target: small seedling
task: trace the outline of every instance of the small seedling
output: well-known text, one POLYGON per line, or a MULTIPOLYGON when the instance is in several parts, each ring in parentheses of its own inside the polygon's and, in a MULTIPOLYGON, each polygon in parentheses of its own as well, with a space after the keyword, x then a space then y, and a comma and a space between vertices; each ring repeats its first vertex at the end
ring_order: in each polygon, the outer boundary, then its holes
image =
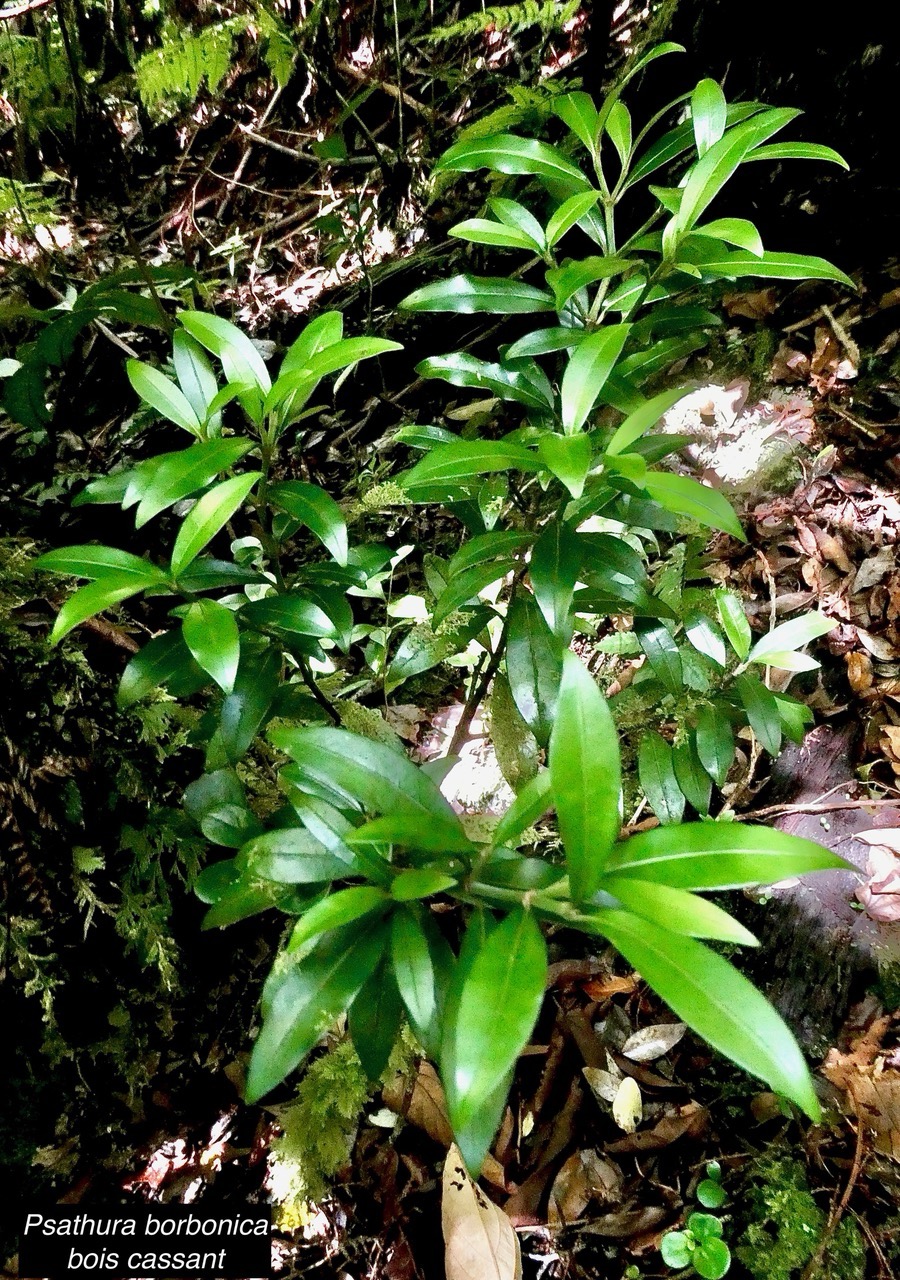
POLYGON ((727 1198, 726 1194, 721 1184, 721 1167, 717 1161, 710 1161, 706 1167, 707 1177, 700 1182, 696 1191, 697 1199, 704 1208, 716 1210, 723 1206, 727 1198))
POLYGON ((661 1251, 664 1262, 671 1268, 680 1270, 691 1268, 705 1280, 721 1280, 729 1270, 731 1259, 730 1250, 721 1237, 723 1229, 720 1219, 711 1214, 693 1213, 687 1218, 686 1230, 669 1232, 662 1238, 661 1251))

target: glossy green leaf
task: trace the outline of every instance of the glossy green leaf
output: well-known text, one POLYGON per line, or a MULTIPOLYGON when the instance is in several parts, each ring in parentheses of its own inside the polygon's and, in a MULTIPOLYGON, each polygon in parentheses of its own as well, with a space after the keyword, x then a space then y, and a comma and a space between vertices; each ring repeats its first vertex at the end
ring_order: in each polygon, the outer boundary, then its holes
POLYGON ((445 356, 428 358, 416 365, 416 373, 425 378, 439 378, 455 386, 476 388, 488 392, 493 396, 545 410, 552 405, 552 390, 536 365, 530 369, 485 362, 462 351, 445 356))
POLYGON ((360 1062, 370 1082, 379 1080, 387 1067, 392 1049, 400 1033, 403 1020, 403 1006, 388 957, 384 957, 359 991, 348 1010, 348 1029, 360 1062))
POLYGON ((454 1076, 448 1099, 451 1121, 456 1129, 463 1129, 502 1083, 528 1041, 541 1008, 547 977, 546 947, 540 930, 531 913, 516 909, 491 931, 475 955, 462 988, 451 1032, 454 1042, 453 1064, 454 1076))
POLYGON ((597 912, 599 928, 680 1018, 711 1045, 749 1073, 766 1081, 772 1089, 794 1101, 815 1122, 821 1112, 806 1062, 790 1030, 763 995, 727 961, 701 943, 674 933, 624 911, 597 912))
POLYGON ((726 668, 727 654, 724 638, 715 623, 703 613, 698 610, 689 610, 685 615, 684 622, 685 634, 695 649, 707 657, 721 669, 726 668))
POLYGON ((219 316, 193 311, 179 312, 178 319, 188 333, 222 362, 227 381, 259 387, 264 395, 271 389, 271 380, 261 356, 251 340, 237 327, 219 316))
POLYGON ((295 964, 280 976, 252 1053, 245 1092, 247 1102, 255 1102, 268 1093, 296 1068, 316 1043, 328 1025, 344 1012, 377 965, 388 939, 387 927, 379 922, 357 923, 327 933, 300 964, 295 964))
POLYGON ((460 275, 447 280, 424 286, 405 297, 399 305, 401 310, 433 312, 512 314, 552 311, 554 307, 553 299, 547 292, 518 280, 501 277, 479 277, 460 275))
POLYGON ((447 566, 448 581, 463 571, 496 559, 509 557, 512 553, 525 547, 533 540, 533 535, 526 532, 509 530, 481 534, 469 539, 451 558, 447 566))
POLYGON ((239 864, 248 869, 253 876, 288 884, 306 884, 330 881, 354 873, 355 869, 329 851, 304 828, 276 828, 253 838, 242 847, 238 856, 239 864))
POLYGON ((326 311, 307 324, 299 336, 288 349, 281 364, 279 376, 302 369, 308 368, 310 360, 326 348, 340 341, 343 336, 343 315, 336 311, 326 311))
POLYGON ((742 541, 747 540, 731 505, 721 492, 702 484, 690 477, 654 471, 646 476, 645 488, 651 497, 666 509, 695 521, 703 526, 722 531, 742 541))
POLYGON ((457 443, 437 446, 413 468, 399 477, 404 489, 408 491, 418 488, 467 483, 485 474, 510 470, 536 471, 540 469, 540 461, 536 455, 520 446, 502 441, 461 440, 457 443))
POLYGON ((560 835, 565 850, 572 896, 576 900, 586 900, 597 889, 606 858, 620 830, 621 776, 618 733, 606 700, 577 656, 566 652, 556 716, 549 744, 549 764, 560 835))
POLYGON ((296 923, 286 947, 288 954, 302 949, 314 938, 321 934, 357 921, 375 911, 387 909, 391 901, 382 889, 370 886, 357 886, 337 891, 311 906, 296 923))
POLYGON ((173 362, 179 384, 199 421, 203 424, 210 414, 210 407, 219 391, 217 381, 206 351, 184 329, 178 328, 173 335, 173 362))
MULTIPOLYGON (((577 91, 558 96, 551 101, 553 111, 579 139, 592 155, 595 151, 600 125, 599 114, 593 100, 587 92, 577 91)), ((548 233, 548 242, 552 242, 548 233)))
POLYGON ((299 481, 287 481, 272 486, 269 490, 269 499, 273 505, 280 507, 294 519, 311 530, 324 545, 339 564, 346 565, 348 552, 348 538, 346 522, 339 506, 327 492, 317 485, 299 481))
POLYGON ((605 130, 613 144, 623 167, 627 164, 630 155, 632 144, 632 125, 630 111, 621 101, 616 101, 610 108, 605 123, 605 130))
POLYGON ((477 606, 480 602, 478 598, 479 593, 493 583, 504 577, 514 568, 515 562, 510 559, 499 559, 475 565, 453 576, 436 602, 432 616, 432 627, 438 627, 452 612, 469 604, 477 606))
POLYGON ((400 908, 393 913, 391 924, 391 962, 399 992, 414 1032, 430 1055, 436 1054, 439 1046, 439 1014, 442 1001, 441 975, 437 970, 432 949, 435 940, 428 938, 422 927, 427 918, 424 912, 400 908))
POLYGON ((703 156, 722 136, 726 128, 727 104, 722 89, 716 81, 709 78, 699 81, 690 98, 692 126, 698 155, 703 156))
POLYGON ((753 223, 743 218, 721 218, 696 228, 696 235, 714 238, 736 246, 757 257, 763 257, 764 248, 759 231, 753 223))
POLYGON ((453 237, 474 243, 495 246, 520 249, 533 252, 541 250, 541 243, 535 243, 531 237, 519 230, 497 221, 481 218, 471 218, 457 224, 451 228, 449 234, 453 237))
POLYGON ((317 380, 364 360, 403 349, 401 344, 391 340, 369 336, 355 338, 343 339, 328 344, 308 357, 305 369, 317 380))
POLYGON ((506 352, 506 360, 512 360, 522 358, 530 358, 574 347, 582 340, 582 330, 561 326, 550 326, 525 335, 509 346, 506 352))
POLYGON ((50 637, 50 644, 55 645, 67 634, 89 618, 137 594, 144 588, 139 584, 135 585, 133 576, 121 576, 111 573, 79 589, 65 602, 56 617, 50 637))
POLYGON ((711 257, 704 256, 704 260, 697 263, 702 272, 719 277, 733 279, 744 277, 799 280, 814 279, 830 280, 844 285, 855 292, 857 287, 850 277, 825 259, 816 256, 766 251, 760 256, 743 251, 735 251, 711 257))
POLYGON ((36 559, 32 566, 35 570, 65 574, 93 580, 105 579, 115 576, 122 585, 131 581, 137 590, 166 584, 169 580, 165 572, 150 561, 115 548, 91 544, 85 544, 56 549, 46 553, 36 559))
POLYGON ((587 420, 605 382, 609 376, 621 354, 630 329, 630 325, 612 325, 600 329, 583 340, 572 354, 564 373, 561 388, 562 421, 566 434, 573 434, 581 430, 587 420))
POLYGON ((803 703, 785 694, 775 693, 775 698, 778 708, 784 734, 791 742, 802 743, 807 729, 814 721, 814 716, 810 708, 803 703))
POLYGON ((453 887, 457 882, 454 877, 436 868, 429 867, 425 868, 412 868, 400 871, 391 884, 391 896, 397 901, 405 902, 435 895, 453 887))
POLYGON ((581 171, 556 148, 545 143, 508 134, 498 134, 484 138, 461 141, 444 152, 434 166, 433 172, 470 172, 483 168, 489 168, 501 173, 518 175, 528 174, 581 187, 590 185, 581 171))
POLYGON ((688 801, 700 815, 708 815, 711 796, 711 778, 699 760, 693 735, 691 735, 673 748, 673 764, 678 784, 688 801))
POLYGON ((235 764, 243 758, 266 720, 279 689, 282 661, 280 654, 274 646, 267 647, 261 655, 244 645, 233 688, 223 701, 217 733, 228 761, 235 764))
POLYGON ((746 161, 766 160, 805 159, 818 160, 834 163, 849 171, 849 164, 838 152, 824 145, 798 142, 787 142, 757 146, 745 157, 746 161))
POLYGON ((760 945, 753 934, 724 910, 706 899, 686 891, 650 881, 642 881, 624 876, 604 876, 602 883, 603 890, 618 898, 627 910, 674 933, 690 937, 754 946, 760 945))
POLYGON ((851 866, 846 861, 819 844, 773 829, 741 823, 706 822, 662 827, 633 836, 615 846, 607 862, 607 874, 628 875, 692 891, 741 888, 755 884, 765 884, 819 870, 851 866))
POLYGON ((489 207, 499 220, 507 227, 515 230, 527 237, 532 249, 542 253, 544 244, 544 233, 538 220, 525 206, 514 200, 495 196, 488 201, 489 207))
MULTIPOLYGON (((271 595, 244 605, 241 611, 242 619, 254 627, 267 628, 300 636, 335 639, 337 635, 335 624, 319 603, 308 592, 296 591, 271 595)), ((317 651, 315 647, 309 651, 317 651)))
POLYGON ((555 433, 548 433, 541 436, 538 442, 538 453, 545 465, 560 481, 574 498, 580 498, 583 492, 586 478, 591 465, 593 448, 590 437, 583 433, 571 436, 562 436, 555 433))
POLYGON ((575 587, 581 568, 583 549, 579 534, 560 520, 554 520, 545 527, 534 545, 529 566, 529 576, 533 594, 548 626, 563 644, 567 643, 571 633, 570 611, 575 587))
POLYGON ((772 655, 777 655, 791 651, 830 632, 837 624, 834 620, 818 612, 811 612, 801 617, 792 619, 773 628, 754 645, 747 657, 747 661, 761 663, 770 661, 772 655))
POLYGON ((723 786, 734 758, 734 739, 732 726, 727 716, 714 705, 705 705, 699 711, 697 720, 695 744, 698 758, 709 775, 718 786, 723 786))
POLYGON ((251 440, 230 438, 198 442, 187 449, 161 455, 131 471, 124 505, 138 504, 135 523, 138 529, 161 511, 209 484, 218 475, 232 466, 253 447, 251 440))
POLYGON ((519 712, 541 746, 546 746, 554 723, 562 671, 562 646, 548 626, 534 597, 519 591, 509 606, 506 658, 507 675, 514 702, 519 712))
POLYGON ((667 692, 677 695, 684 690, 684 678, 681 657, 678 647, 669 630, 664 625, 642 620, 635 623, 635 632, 655 676, 660 680, 667 692))
POLYGON ((129 359, 126 363, 128 378, 137 394, 163 417, 198 437, 201 433, 201 422, 187 397, 180 388, 157 369, 150 365, 135 359, 129 359))
POLYGON ((600 197, 600 193, 592 190, 577 193, 567 199, 557 208, 548 221, 545 232, 547 245, 552 248, 596 205, 600 197))
POLYGON ((546 279, 553 292, 556 311, 562 313, 570 299, 587 286, 600 280, 607 280, 635 266, 634 260, 616 257, 592 256, 564 263, 563 267, 547 269, 546 279))
POLYGON ((249 840, 263 833, 263 827, 252 811, 242 805, 225 805, 220 808, 211 810, 204 815, 200 823, 201 832, 212 842, 238 850, 249 840))
POLYGON ((240 637, 236 618, 233 611, 213 600, 203 599, 190 605, 183 619, 183 637, 186 646, 200 667, 210 675, 215 682, 227 695, 233 688, 240 658, 240 637))
POLYGON ((117 693, 117 707, 126 709, 160 687, 168 686, 175 696, 188 697, 208 683, 208 676, 196 663, 187 649, 179 628, 150 639, 129 661, 122 674, 117 693))
POLYGON ((735 677, 734 686, 746 713, 751 728, 762 746, 775 758, 780 750, 782 738, 781 720, 778 709, 778 705, 772 693, 757 676, 745 673, 735 677))
POLYGON ((549 770, 541 770, 519 790, 513 801, 496 826, 492 836, 492 843, 497 847, 516 844, 523 831, 541 818, 553 804, 550 775, 549 770))
POLYGON ((714 594, 719 618, 728 640, 741 662, 747 661, 751 646, 752 634, 740 597, 727 589, 717 589, 714 594))
POLYGON ((221 482, 201 497, 185 519, 178 533, 172 554, 171 571, 175 577, 194 560, 241 506, 261 476, 261 472, 249 472, 221 482))
POLYGON ((337 793, 365 806, 368 811, 388 815, 396 811, 415 817, 446 841, 447 852, 470 847, 457 816, 432 780, 391 747, 342 730, 329 728, 301 729, 283 727, 269 733, 274 745, 288 754, 311 779, 320 781, 337 793))
POLYGON ((675 776, 671 746, 655 730, 642 735, 638 751, 638 774, 640 783, 651 809, 663 824, 679 823, 684 814, 685 798, 675 776))

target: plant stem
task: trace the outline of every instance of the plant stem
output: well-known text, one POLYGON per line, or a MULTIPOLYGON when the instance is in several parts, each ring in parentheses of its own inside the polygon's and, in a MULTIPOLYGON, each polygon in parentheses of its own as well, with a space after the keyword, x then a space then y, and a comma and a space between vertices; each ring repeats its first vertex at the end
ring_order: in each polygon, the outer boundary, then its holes
POLYGON ((314 698, 325 711, 336 725, 341 725, 341 718, 334 705, 320 689, 314 678, 307 658, 297 656, 298 667, 303 680, 314 698))

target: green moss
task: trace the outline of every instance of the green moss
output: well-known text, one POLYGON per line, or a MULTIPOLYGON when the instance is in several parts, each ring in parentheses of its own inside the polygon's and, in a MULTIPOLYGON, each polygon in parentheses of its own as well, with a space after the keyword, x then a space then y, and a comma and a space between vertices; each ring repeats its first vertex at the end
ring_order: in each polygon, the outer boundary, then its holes
MULTIPOLYGON (((820 1247, 828 1216, 812 1194, 803 1162, 790 1156, 768 1156, 755 1161, 747 1177, 746 1189, 742 1199, 749 1221, 735 1248, 735 1255, 755 1280, 797 1280, 820 1247)), ((852 1217, 844 1216, 827 1244, 818 1274, 822 1280, 863 1280, 865 1275, 866 1245, 862 1233, 852 1217)))
POLYGON ((826 1215, 816 1202, 809 1188, 803 1163, 790 1157, 762 1158, 754 1164, 744 1201, 750 1220, 735 1249, 735 1255, 755 1280, 794 1280, 813 1256, 826 1223, 826 1215))

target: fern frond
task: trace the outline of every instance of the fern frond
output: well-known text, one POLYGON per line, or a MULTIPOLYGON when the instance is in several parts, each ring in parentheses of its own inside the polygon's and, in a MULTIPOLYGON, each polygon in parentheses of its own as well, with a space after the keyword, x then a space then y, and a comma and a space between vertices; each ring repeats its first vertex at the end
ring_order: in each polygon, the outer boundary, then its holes
POLYGON ((60 221, 60 216, 54 200, 45 194, 37 184, 24 184, 0 177, 0 228, 12 230, 22 230, 34 225, 51 226, 60 221))
POLYGON ((142 100, 147 109, 158 113, 166 106, 195 100, 204 79, 210 92, 215 92, 229 70, 234 39, 239 30, 246 29, 247 19, 237 18, 209 26, 196 34, 190 34, 187 30, 171 28, 163 32, 163 42, 160 48, 143 54, 138 60, 135 69, 138 88, 142 100))
POLYGON ((560 30, 578 11, 581 0, 520 0, 519 3, 487 7, 454 23, 447 24, 434 30, 424 38, 429 42, 444 42, 463 39, 482 34, 490 28, 516 33, 532 27, 539 27, 545 35, 560 30))

